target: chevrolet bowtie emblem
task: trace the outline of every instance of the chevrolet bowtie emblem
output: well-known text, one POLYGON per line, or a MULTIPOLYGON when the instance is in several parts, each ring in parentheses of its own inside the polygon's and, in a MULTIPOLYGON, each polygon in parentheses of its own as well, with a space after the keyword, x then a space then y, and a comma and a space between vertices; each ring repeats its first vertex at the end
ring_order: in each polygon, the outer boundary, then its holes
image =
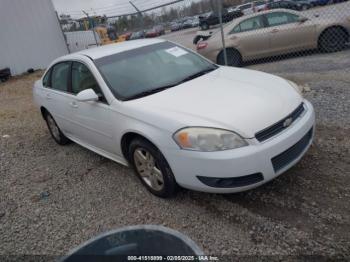
POLYGON ((284 121, 283 126, 284 128, 285 126, 285 128, 290 126, 292 124, 293 120, 292 118, 288 118, 284 121))

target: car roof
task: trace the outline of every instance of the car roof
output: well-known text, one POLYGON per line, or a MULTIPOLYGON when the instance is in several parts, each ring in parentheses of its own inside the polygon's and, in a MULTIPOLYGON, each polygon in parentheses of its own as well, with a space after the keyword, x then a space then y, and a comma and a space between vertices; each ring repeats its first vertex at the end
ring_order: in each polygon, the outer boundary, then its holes
POLYGON ((159 43, 164 42, 167 40, 159 39, 139 39, 141 40, 126 41, 118 43, 110 44, 102 46, 84 50, 61 57, 60 60, 67 60, 75 58, 82 55, 87 56, 94 60, 107 56, 135 49, 142 47, 159 43))
MULTIPOLYGON (((247 20, 247 19, 255 17, 261 15, 277 12, 283 11, 284 12, 291 13, 296 15, 300 15, 300 12, 293 10, 282 8, 275 8, 277 9, 266 10, 260 11, 256 13, 251 14, 242 16, 233 20, 233 21, 224 25, 224 29, 227 30, 227 28, 231 28, 231 26, 236 26, 243 21, 247 20)), ((220 30, 216 30, 212 35, 216 35, 220 33, 220 30)))
POLYGON ((300 14, 300 12, 293 10, 282 8, 277 8, 275 9, 269 10, 265 10, 255 13, 247 15, 245 15, 241 17, 237 18, 233 20, 236 23, 238 23, 247 19, 248 18, 250 18, 265 14, 277 12, 281 11, 290 13, 295 14, 300 14))
POLYGON ((244 6, 252 5, 252 3, 250 2, 248 3, 242 4, 237 6, 236 8, 238 8, 244 6))

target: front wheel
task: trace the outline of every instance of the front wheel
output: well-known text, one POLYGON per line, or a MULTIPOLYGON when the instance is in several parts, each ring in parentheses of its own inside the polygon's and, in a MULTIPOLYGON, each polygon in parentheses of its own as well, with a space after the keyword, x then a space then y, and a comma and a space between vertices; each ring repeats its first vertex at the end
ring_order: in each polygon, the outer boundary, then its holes
POLYGON ((328 52, 334 52, 342 50, 345 48, 349 37, 348 36, 345 31, 339 28, 330 28, 321 34, 319 41, 319 47, 321 51, 328 52))
POLYGON ((201 27, 202 30, 208 30, 209 28, 209 24, 205 22, 206 23, 202 23, 200 27, 201 27))
MULTIPOLYGON (((226 50, 227 58, 227 65, 230 66, 238 67, 241 66, 242 62, 242 58, 240 53, 237 50, 233 49, 228 49, 226 50)), ((221 65, 225 65, 224 52, 223 50, 218 56, 217 61, 218 64, 221 65)))
POLYGON ((136 173, 141 180, 145 187, 153 194, 159 197, 166 198, 173 197, 176 193, 178 187, 171 169, 166 160, 160 151, 153 145, 149 142, 141 138, 137 138, 132 141, 129 147, 129 159, 133 166, 136 173))

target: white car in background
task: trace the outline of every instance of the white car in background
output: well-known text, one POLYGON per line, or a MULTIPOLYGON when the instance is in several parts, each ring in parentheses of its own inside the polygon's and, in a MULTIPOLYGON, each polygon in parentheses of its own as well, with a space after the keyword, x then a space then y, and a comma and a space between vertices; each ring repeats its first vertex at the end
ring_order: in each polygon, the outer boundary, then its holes
POLYGON ((240 5, 235 8, 238 9, 242 11, 244 15, 246 15, 253 14, 253 13, 262 11, 266 9, 267 2, 265 1, 256 1, 252 2, 240 5))
POLYGON ((279 77, 256 71, 218 66, 193 52, 168 41, 155 39, 125 42, 82 51, 59 58, 53 62, 40 80, 36 82, 33 90, 34 99, 39 107, 54 140, 59 144, 63 145, 73 141, 99 154, 124 165, 131 165, 149 191, 160 197, 169 197, 175 194, 178 185, 189 189, 217 193, 229 193, 243 191, 259 186, 276 177, 297 163, 306 152, 313 140, 315 117, 312 105, 300 95, 297 85, 279 77))
POLYGON ((252 3, 245 3, 247 4, 243 4, 236 7, 236 9, 241 10, 244 15, 246 15, 254 13, 252 6, 252 3))

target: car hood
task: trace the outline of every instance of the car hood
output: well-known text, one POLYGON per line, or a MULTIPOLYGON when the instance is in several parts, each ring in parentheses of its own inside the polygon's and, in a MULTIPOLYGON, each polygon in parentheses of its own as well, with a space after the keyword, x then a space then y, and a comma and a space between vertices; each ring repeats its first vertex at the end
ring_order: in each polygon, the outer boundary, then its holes
POLYGON ((285 80, 279 77, 256 71, 235 68, 222 67, 210 73, 167 90, 142 98, 135 100, 129 102, 144 112, 152 112, 158 115, 162 115, 164 119, 174 122, 179 123, 178 128, 189 126, 207 126, 228 129, 236 132, 246 138, 250 138, 254 137, 255 133, 277 122, 289 114, 301 104, 303 99, 293 87, 285 80))

